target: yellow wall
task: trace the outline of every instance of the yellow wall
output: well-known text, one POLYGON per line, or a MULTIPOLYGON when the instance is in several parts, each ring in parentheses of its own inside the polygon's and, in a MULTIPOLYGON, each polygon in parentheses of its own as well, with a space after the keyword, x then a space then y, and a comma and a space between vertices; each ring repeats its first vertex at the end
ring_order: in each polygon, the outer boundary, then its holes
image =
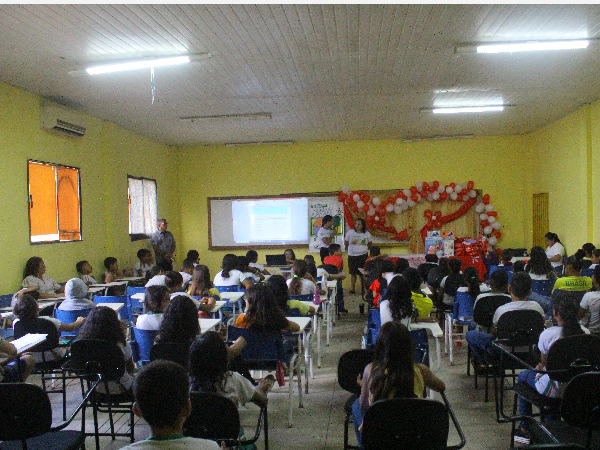
POLYGON ((159 214, 169 218, 173 232, 179 236, 179 207, 173 199, 177 198, 176 168, 170 160, 173 149, 133 134, 110 123, 87 117, 88 134, 81 138, 60 137, 39 128, 40 97, 0 82, 0 150, 3 159, 0 165, 0 209, 3 213, 4 227, 3 251, 0 260, 0 294, 15 292, 20 284, 25 263, 30 256, 41 256, 46 263, 48 275, 61 282, 76 276, 75 265, 78 260, 88 259, 94 268, 94 276, 104 272, 102 261, 108 256, 118 257, 121 267, 135 263, 137 259, 135 253, 140 247, 149 246, 148 240, 131 243, 128 232, 127 174, 157 179, 159 214), (30 245, 29 240, 27 189, 27 159, 74 166, 81 169, 82 222, 83 242, 30 245))
MULTIPOLYGON (((219 267, 224 251, 208 251, 207 220, 207 197, 271 195, 293 193, 339 191, 342 185, 347 183, 354 189, 381 189, 406 188, 419 181, 437 180, 442 183, 474 181, 477 188, 490 195, 500 221, 504 224, 501 245, 505 247, 523 247, 527 242, 530 225, 528 204, 529 192, 523 174, 527 172, 529 163, 528 150, 523 146, 524 138, 507 136, 405 143, 398 141, 323 142, 287 145, 270 145, 227 147, 223 146, 203 146, 182 148, 178 154, 180 171, 180 196, 182 243, 185 249, 195 248, 200 252, 202 261, 214 271, 219 267), (197 160, 199 164, 188 164, 197 160), (192 186, 188 180, 195 180, 192 186)), ((385 250, 396 253, 408 253, 407 246, 385 250)), ((259 251, 259 262, 264 262, 264 255, 280 250, 259 251)), ((301 257, 307 252, 301 248, 296 254, 301 257)), ((242 254, 241 250, 233 253, 242 254)))

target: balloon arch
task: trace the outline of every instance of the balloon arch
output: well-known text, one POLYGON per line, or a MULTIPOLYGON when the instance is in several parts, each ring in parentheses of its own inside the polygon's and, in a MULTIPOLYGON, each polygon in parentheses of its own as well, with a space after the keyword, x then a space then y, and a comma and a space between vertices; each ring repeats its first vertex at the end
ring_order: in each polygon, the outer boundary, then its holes
POLYGON ((348 185, 344 185, 338 195, 338 200, 344 204, 345 219, 350 227, 354 228, 354 220, 350 212, 366 214, 365 221, 368 229, 376 229, 392 235, 391 239, 399 241, 409 240, 408 229, 398 232, 393 225, 386 226, 386 215, 391 214, 401 214, 405 211, 426 200, 435 203, 450 201, 464 202, 458 210, 443 216, 440 210, 434 212, 428 208, 424 214, 428 221, 420 231, 423 241, 427 235, 427 232, 433 228, 440 229, 444 224, 451 222, 464 215, 474 205, 476 211, 479 215, 481 229, 489 244, 496 245, 502 234, 500 230, 502 225, 497 218, 497 213, 492 205, 488 193, 480 197, 474 189, 474 181, 469 181, 463 184, 451 183, 444 186, 437 181, 430 182, 419 182, 407 189, 397 191, 395 196, 391 196, 383 200, 377 197, 373 197, 362 191, 352 191, 348 185))

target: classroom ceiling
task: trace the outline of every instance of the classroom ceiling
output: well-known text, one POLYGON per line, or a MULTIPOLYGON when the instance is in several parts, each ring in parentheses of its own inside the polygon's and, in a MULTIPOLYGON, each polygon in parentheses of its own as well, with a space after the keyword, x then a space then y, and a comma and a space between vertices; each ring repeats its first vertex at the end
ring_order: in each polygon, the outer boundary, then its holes
POLYGON ((0 7, 0 80, 59 102, 162 143, 179 145, 290 141, 299 142, 376 139, 413 139, 463 135, 497 135, 529 133, 570 113, 582 105, 600 99, 600 42, 583 50, 483 55, 454 53, 455 44, 471 42, 600 38, 600 5, 310 5, 4 5, 0 7), (141 58, 211 53, 211 58, 183 65, 154 68, 154 103, 150 68, 93 76, 71 76, 68 72, 92 66, 141 58), (515 106, 499 113, 434 115, 419 109, 436 106, 466 106, 492 103, 515 106), (270 119, 204 119, 186 123, 180 117, 233 115, 269 112, 270 119))

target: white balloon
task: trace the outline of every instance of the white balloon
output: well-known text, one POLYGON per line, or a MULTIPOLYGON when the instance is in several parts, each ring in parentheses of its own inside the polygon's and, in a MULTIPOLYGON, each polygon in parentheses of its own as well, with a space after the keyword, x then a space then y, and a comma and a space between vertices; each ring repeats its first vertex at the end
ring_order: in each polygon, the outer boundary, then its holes
POLYGON ((477 194, 475 190, 470 190, 472 191, 469 191, 468 195, 470 198, 474 198, 478 195, 477 194))
POLYGON ((379 216, 375 216, 374 219, 374 221, 379 221, 380 220, 379 216))
POLYGON ((436 201, 439 200, 440 194, 438 191, 436 191, 432 193, 432 199, 436 201))
POLYGON ((467 202, 469 200, 469 196, 468 195, 464 195, 463 198, 463 202, 467 202))
POLYGON ((371 209, 371 207, 367 213, 368 216, 374 216, 375 212, 375 209, 371 209))
POLYGON ((440 185, 437 190, 440 193, 445 192, 446 188, 444 186, 440 185))
POLYGON ((410 197, 411 193, 412 192, 408 189, 403 189, 403 191, 401 192, 403 192, 405 196, 410 197))
POLYGON ((450 199, 453 200, 457 200, 458 196, 456 192, 452 192, 451 194, 450 192, 450 199))
POLYGON ((476 212, 478 213, 482 213, 485 209, 485 205, 482 203, 478 203, 475 208, 476 212))
POLYGON ((488 240, 489 244, 493 246, 497 244, 497 238, 494 236, 493 236, 488 240))
POLYGON ((394 205, 393 204, 390 204, 386 205, 386 208, 387 212, 392 212, 394 208, 394 205))
POLYGON ((437 217, 436 216, 432 216, 431 219, 433 221, 437 220, 437 217))
POLYGON ((496 222, 496 218, 493 216, 489 216, 488 219, 487 219, 490 224, 494 224, 496 222))
POLYGON ((427 196, 427 200, 430 201, 434 200, 433 199, 432 195, 430 192, 427 196))
POLYGON ((378 206, 380 205, 381 201, 378 197, 374 197, 372 201, 373 205, 378 206))
POLYGON ((452 187, 451 186, 447 186, 449 187, 445 187, 447 188, 445 189, 448 194, 452 194, 454 191, 452 187))
POLYGON ((360 196, 357 194, 356 193, 353 197, 354 202, 356 202, 360 201, 360 196))
POLYGON ((426 199, 422 197, 420 196, 419 195, 418 202, 422 202, 426 199))
POLYGON ((408 206, 412 208, 413 207, 417 204, 411 199, 408 199, 407 202, 408 206))
POLYGON ((493 228, 493 229, 497 230, 501 229, 502 225, 501 222, 497 221, 495 222, 491 225, 493 228))
POLYGON ((350 191, 350 189, 349 185, 346 184, 342 186, 342 192, 346 193, 347 195, 350 191))
POLYGON ((420 181, 415 184, 415 185, 419 191, 421 191, 423 186, 423 182, 420 181))
POLYGON ((461 185, 456 185, 454 189, 454 192, 459 193, 461 192, 463 188, 462 187, 461 185))
POLYGON ((482 213, 481 215, 480 213, 480 217, 479 215, 481 221, 489 220, 488 219, 488 215, 484 213, 482 213))
POLYGON ((364 206, 364 202, 359 200, 359 202, 358 200, 356 206, 360 209, 364 206))
POLYGON ((397 205, 397 206, 392 207, 395 214, 401 214, 402 210, 403 211, 402 207, 397 205))
POLYGON ((487 235, 491 234, 493 230, 492 226, 489 226, 489 225, 484 228, 484 233, 487 235))
POLYGON ((405 211, 409 209, 409 207, 408 203, 404 203, 402 206, 403 211, 405 211))
POLYGON ((396 198, 395 203, 397 205, 401 205, 402 203, 402 199, 400 198, 396 198))
POLYGON ((493 205, 489 204, 487 205, 485 205, 485 210, 488 212, 495 210, 494 209, 493 205))

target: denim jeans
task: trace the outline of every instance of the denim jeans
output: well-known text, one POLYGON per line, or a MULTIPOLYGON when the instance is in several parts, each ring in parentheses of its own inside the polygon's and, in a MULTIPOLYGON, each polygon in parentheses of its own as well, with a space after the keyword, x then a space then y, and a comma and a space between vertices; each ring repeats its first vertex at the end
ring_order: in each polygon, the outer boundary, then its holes
MULTIPOLYGON (((536 372, 532 370, 524 370, 519 374, 518 378, 518 382, 524 383, 529 385, 535 389, 535 380, 536 372)), ((519 396, 518 402, 519 412, 520 415, 532 415, 532 404, 519 396)), ((521 421, 520 425, 522 429, 527 429, 527 422, 521 421)))
POLYGON ((363 419, 363 413, 359 403, 359 398, 352 404, 352 413, 353 423, 354 427, 359 448, 362 450, 363 449, 362 444, 362 432, 358 429, 362 425, 363 419))
POLYGON ((471 330, 466 333, 466 340, 475 358, 480 361, 483 361, 485 354, 490 343, 494 340, 494 336, 491 334, 476 330, 471 330))

